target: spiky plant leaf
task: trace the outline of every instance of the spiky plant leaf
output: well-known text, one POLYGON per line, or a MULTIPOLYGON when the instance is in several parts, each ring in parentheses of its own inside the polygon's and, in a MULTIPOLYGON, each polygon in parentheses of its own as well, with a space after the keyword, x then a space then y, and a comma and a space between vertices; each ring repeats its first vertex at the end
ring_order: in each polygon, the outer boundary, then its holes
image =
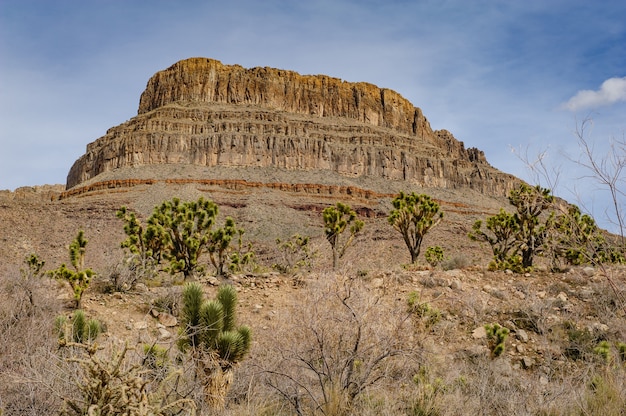
POLYGON ((224 332, 233 330, 235 325, 236 319, 236 315, 237 293, 235 289, 232 285, 223 285, 219 287, 216 299, 222 304, 224 313, 223 324, 223 330, 224 332))

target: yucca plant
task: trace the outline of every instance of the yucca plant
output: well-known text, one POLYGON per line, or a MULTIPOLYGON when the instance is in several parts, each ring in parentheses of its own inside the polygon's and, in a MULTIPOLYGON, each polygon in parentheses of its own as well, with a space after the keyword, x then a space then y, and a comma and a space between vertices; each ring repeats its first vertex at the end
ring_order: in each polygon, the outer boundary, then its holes
POLYGON ((246 356, 251 346, 251 330, 247 325, 236 326, 237 291, 230 285, 221 285, 214 300, 204 300, 201 286, 196 283, 187 283, 183 290, 183 305, 181 317, 182 326, 178 346, 183 351, 191 351, 197 360, 199 374, 205 378, 205 399, 211 407, 223 407, 226 394, 232 380, 232 368, 246 356))

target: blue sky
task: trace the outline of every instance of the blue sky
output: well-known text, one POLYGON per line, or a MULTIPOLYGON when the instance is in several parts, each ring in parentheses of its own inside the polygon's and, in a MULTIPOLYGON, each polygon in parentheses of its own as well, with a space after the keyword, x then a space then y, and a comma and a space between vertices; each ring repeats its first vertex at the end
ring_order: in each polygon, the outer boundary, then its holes
POLYGON ((607 205, 606 195, 592 191, 595 186, 582 178, 586 172, 568 159, 577 159, 580 152, 575 133, 577 123, 590 116, 594 126, 587 136, 599 156, 606 151, 611 137, 623 140, 626 128, 626 5, 625 1, 531 0, 516 2, 508 0, 424 0, 420 1, 330 0, 288 1, 266 0, 195 1, 147 0, 56 0, 1 0, 0 11, 0 190, 39 184, 64 183, 71 164, 84 153, 86 144, 104 135, 107 129, 135 116, 140 95, 151 75, 181 59, 199 55, 246 67, 265 66, 298 71, 303 74, 325 74, 353 82, 364 81, 395 90, 422 109, 434 129, 448 129, 468 147, 483 149, 491 165, 531 181, 524 164, 510 149, 519 149, 530 157, 545 152, 545 163, 561 171, 557 192, 573 202, 582 194, 582 203, 598 215, 607 205))

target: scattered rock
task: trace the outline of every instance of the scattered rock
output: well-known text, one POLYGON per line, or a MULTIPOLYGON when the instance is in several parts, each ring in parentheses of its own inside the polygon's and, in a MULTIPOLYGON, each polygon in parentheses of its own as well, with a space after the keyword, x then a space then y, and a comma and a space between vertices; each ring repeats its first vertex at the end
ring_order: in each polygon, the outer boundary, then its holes
POLYGON ((462 282, 458 279, 453 279, 451 283, 450 284, 450 288, 454 290, 462 290, 462 282))
POLYGON ((527 332, 526 331, 522 329, 518 329, 516 332, 516 335, 517 339, 525 343, 526 343, 529 341, 529 337, 527 332))
POLYGON ((165 326, 166 327, 172 327, 177 326, 178 322, 176 317, 168 313, 161 312, 160 314, 159 312, 158 318, 159 322, 165 326))
POLYGON ((595 269, 592 267, 590 266, 586 266, 588 267, 584 267, 582 271, 588 277, 593 277, 595 274, 595 269))
POLYGON ((158 334, 158 339, 161 340, 165 340, 171 338, 172 335, 167 329, 163 328, 158 328, 159 336, 158 334))
POLYGON ((146 321, 137 321, 139 322, 135 322, 133 326, 135 330, 143 330, 148 328, 148 325, 146 321))
POLYGON ((384 284, 384 280, 381 278, 374 278, 371 280, 371 284, 373 288, 379 288, 383 287, 384 284))
POLYGON ((486 337, 486 331, 484 327, 482 326, 478 327, 472 332, 472 337, 475 339, 481 339, 486 337))
POLYGON ((529 357, 525 356, 521 358, 521 363, 524 369, 529 369, 533 367, 535 363, 533 359, 529 357))
POLYGON ((560 292, 555 298, 563 302, 567 302, 568 298, 566 294, 564 292, 560 292))

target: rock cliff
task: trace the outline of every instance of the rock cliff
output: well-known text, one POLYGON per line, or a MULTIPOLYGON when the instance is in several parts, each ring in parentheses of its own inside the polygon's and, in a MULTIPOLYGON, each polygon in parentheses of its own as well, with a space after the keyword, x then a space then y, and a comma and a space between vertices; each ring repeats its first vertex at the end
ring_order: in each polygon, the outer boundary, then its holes
POLYGON ((373 177, 404 181, 426 187, 458 188, 469 187, 488 194, 503 195, 513 185, 515 178, 496 170, 488 164, 482 151, 474 148, 468 149, 447 130, 433 131, 421 111, 396 92, 365 83, 351 83, 322 75, 304 76, 294 72, 268 68, 246 68, 224 65, 218 61, 204 58, 192 58, 177 63, 151 77, 140 99, 138 115, 125 123, 108 130, 105 136, 89 144, 85 155, 77 160, 68 174, 67 190, 103 173, 125 167, 161 164, 188 164, 225 167, 273 167, 287 170, 332 171, 352 178, 373 177))

